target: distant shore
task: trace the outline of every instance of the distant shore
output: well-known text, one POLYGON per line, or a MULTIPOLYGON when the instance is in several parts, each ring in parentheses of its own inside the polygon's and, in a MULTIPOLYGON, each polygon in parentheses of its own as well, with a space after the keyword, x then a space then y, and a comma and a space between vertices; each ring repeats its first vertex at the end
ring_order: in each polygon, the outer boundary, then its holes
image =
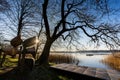
POLYGON ((52 53, 99 53, 97 52, 101 53, 99 52, 103 53, 107 53, 116 52, 120 52, 120 50, 83 50, 79 51, 49 51, 52 53))

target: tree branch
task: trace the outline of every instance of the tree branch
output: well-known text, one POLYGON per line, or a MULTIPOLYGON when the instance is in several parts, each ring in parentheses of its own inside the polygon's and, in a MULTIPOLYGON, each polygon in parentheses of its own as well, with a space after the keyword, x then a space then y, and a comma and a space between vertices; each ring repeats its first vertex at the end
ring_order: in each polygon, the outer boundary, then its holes
POLYGON ((47 12, 48 0, 44 0, 43 9, 43 17, 45 25, 46 34, 47 38, 50 38, 50 32, 48 20, 47 16, 47 12))
MULTIPOLYGON (((57 36, 56 35, 58 36, 59 34, 59 33, 63 33, 61 32, 65 33, 63 32, 69 29, 66 29, 65 23, 66 25, 66 20, 65 20, 68 15, 73 12, 75 11, 73 10, 72 9, 72 8, 78 6, 84 2, 84 0, 81 1, 81 2, 74 4, 76 3, 67 4, 67 8, 68 8, 65 15, 65 11, 64 8, 65 6, 65 0, 62 0, 61 11, 61 19, 55 28, 52 36, 53 37, 57 36), (61 24, 63 24, 62 27, 63 27, 63 31, 61 31, 58 33, 58 35, 57 34, 57 32, 61 24)), ((73 29, 74 29, 74 28, 73 27, 73 29)))
POLYGON ((65 23, 64 12, 65 0, 62 0, 61 11, 62 23, 63 28, 65 29, 65 23))

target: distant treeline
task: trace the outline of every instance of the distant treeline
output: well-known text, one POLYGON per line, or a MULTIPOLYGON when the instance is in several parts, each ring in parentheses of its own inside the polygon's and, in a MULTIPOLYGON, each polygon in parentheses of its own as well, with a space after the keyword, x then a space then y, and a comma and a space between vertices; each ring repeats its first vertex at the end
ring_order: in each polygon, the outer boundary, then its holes
POLYGON ((51 53, 95 53, 99 52, 103 53, 116 52, 120 52, 120 50, 82 50, 80 51, 51 51, 51 53))

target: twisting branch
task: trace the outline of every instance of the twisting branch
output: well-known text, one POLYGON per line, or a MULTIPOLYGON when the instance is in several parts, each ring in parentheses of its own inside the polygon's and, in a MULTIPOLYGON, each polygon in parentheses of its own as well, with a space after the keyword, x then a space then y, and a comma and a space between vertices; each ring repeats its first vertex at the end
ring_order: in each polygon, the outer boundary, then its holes
POLYGON ((80 5, 85 1, 83 0, 81 2, 74 4, 76 3, 71 4, 67 4, 67 9, 68 7, 67 11, 64 10, 65 8, 64 9, 65 5, 65 0, 62 0, 61 11, 61 19, 57 25, 54 30, 54 32, 52 36, 54 38, 57 34, 57 32, 58 30, 61 25, 62 24, 63 24, 62 27, 63 27, 63 31, 58 32, 59 33, 64 32, 64 29, 66 29, 65 23, 66 25, 66 20, 65 20, 69 14, 70 14, 75 11, 71 9, 73 8, 80 5), (65 12, 66 12, 66 13, 65 14, 65 12))
POLYGON ((64 11, 65 7, 64 9, 65 1, 67 0, 62 0, 61 11, 62 24, 62 25, 65 30, 65 20, 64 15, 64 11))
POLYGON ((43 27, 42 19, 43 20, 42 18, 41 21, 41 28, 38 34, 38 39, 40 37, 43 27))
POLYGON ((62 35, 61 35, 63 40, 66 40, 66 38, 71 36, 70 31, 66 36, 62 35))

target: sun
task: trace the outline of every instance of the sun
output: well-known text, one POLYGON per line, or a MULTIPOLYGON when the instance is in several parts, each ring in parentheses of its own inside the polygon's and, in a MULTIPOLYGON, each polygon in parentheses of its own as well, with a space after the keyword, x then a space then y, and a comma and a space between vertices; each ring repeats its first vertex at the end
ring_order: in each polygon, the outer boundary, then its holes
POLYGON ((39 43, 39 41, 40 40, 36 39, 36 43, 39 43))

